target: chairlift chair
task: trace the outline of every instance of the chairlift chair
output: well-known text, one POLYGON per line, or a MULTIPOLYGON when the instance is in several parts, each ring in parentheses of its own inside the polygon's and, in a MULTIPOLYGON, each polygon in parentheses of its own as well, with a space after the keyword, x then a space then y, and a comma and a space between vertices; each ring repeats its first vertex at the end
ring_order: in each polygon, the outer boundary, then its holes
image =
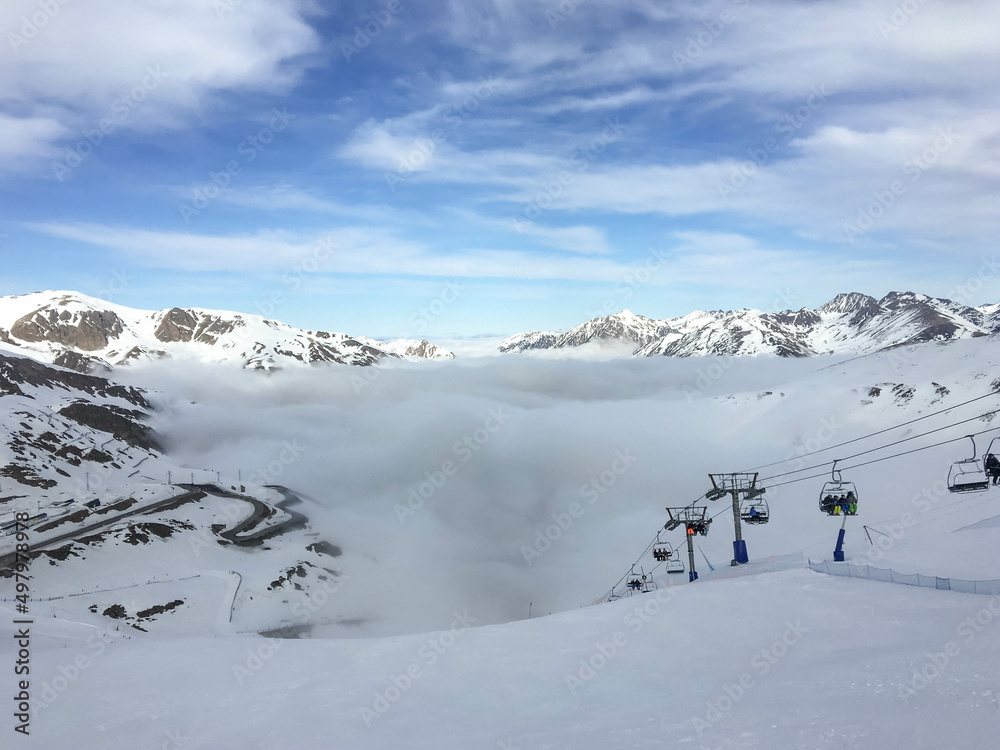
POLYGON ((844 481, 840 471, 835 468, 838 460, 834 460, 831 472, 831 480, 824 484, 819 497, 819 509, 828 515, 856 515, 860 496, 854 482, 844 481))
POLYGON ((627 595, 632 595, 636 593, 648 593, 658 588, 651 576, 647 574, 640 568, 640 574, 636 574, 633 566, 630 573, 626 579, 627 595))
POLYGON ((681 574, 685 572, 685 567, 678 553, 669 542, 661 542, 658 535, 652 551, 653 556, 656 561, 665 563, 665 570, 667 574, 681 574))
MULTIPOLYGON (((972 457, 963 459, 952 464, 948 472, 948 491, 953 492, 984 492, 990 488, 990 479, 983 464, 976 456, 976 439, 971 435, 966 435, 972 442, 972 457)), ((993 441, 990 441, 990 451, 993 447, 993 441)))
POLYGON ((666 562, 673 556, 674 552, 672 545, 668 542, 661 542, 658 532, 657 537, 652 549, 652 554, 655 560, 659 562, 666 562))
POLYGON ((758 524, 766 524, 769 520, 769 508, 767 502, 760 495, 753 498, 746 498, 741 502, 740 513, 741 520, 745 523, 753 525, 758 524))
MULTIPOLYGON (((989 488, 990 478, 982 462, 978 459, 975 441, 973 435, 968 435, 973 445, 973 453, 971 457, 954 462, 949 469, 948 478, 948 490, 954 493, 984 492, 989 488)), ((990 452, 992 450, 994 439, 990 445, 990 452)), ((988 455, 995 455, 988 451, 988 455)))
POLYGON ((706 518, 708 519, 691 521, 686 524, 687 529, 687 533, 692 535, 697 534, 702 536, 706 536, 712 520, 711 518, 706 518))

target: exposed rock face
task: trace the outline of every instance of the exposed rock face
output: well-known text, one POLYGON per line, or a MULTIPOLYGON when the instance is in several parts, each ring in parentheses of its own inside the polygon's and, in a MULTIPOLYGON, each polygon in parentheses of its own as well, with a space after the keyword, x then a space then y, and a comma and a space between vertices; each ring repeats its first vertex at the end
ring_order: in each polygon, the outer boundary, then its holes
POLYGON ((46 341, 85 351, 95 351, 107 347, 111 339, 117 338, 125 329, 121 320, 113 311, 89 310, 74 312, 67 310, 50 307, 37 310, 15 321, 9 335, 30 342, 46 341))
POLYGON ((178 308, 173 308, 165 312, 161 321, 154 333, 157 340, 168 343, 179 342, 187 342, 192 340, 197 321, 194 315, 189 311, 178 308))
POLYGON ((152 408, 140 391, 135 388, 112 383, 106 379, 96 376, 58 370, 33 360, 21 357, 11 357, 0 355, 0 394, 25 395, 20 386, 24 385, 80 391, 85 394, 107 398, 119 398, 144 409, 152 408))
POLYGON ((84 355, 72 350, 65 350, 56 355, 52 364, 82 373, 88 373, 99 370, 104 371, 110 371, 110 367, 102 359, 84 355))
POLYGON ((221 316, 177 308, 173 308, 155 316, 161 319, 154 333, 156 339, 164 343, 195 342, 212 345, 218 342, 219 338, 233 332, 244 324, 238 319, 226 319, 221 316))
POLYGON ((110 434, 114 437, 133 446, 153 451, 163 451, 151 429, 139 422, 138 418, 142 416, 142 412, 130 412, 124 409, 81 402, 77 402, 61 409, 59 414, 80 424, 110 434))

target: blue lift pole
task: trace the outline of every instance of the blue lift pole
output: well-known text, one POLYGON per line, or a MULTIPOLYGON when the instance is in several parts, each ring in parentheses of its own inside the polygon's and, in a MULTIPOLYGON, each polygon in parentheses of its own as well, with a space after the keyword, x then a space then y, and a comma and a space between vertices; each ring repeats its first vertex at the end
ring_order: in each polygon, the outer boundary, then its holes
POLYGON ((845 528, 847 515, 845 512, 843 519, 841 529, 839 530, 837 544, 834 553, 834 561, 839 562, 845 562, 845 557, 843 547, 845 536, 845 528))
POLYGON ((748 554, 745 541, 742 537, 741 522, 739 502, 739 492, 735 485, 731 491, 733 502, 733 506, 735 533, 735 539, 733 543, 734 554, 733 565, 748 563, 748 554))

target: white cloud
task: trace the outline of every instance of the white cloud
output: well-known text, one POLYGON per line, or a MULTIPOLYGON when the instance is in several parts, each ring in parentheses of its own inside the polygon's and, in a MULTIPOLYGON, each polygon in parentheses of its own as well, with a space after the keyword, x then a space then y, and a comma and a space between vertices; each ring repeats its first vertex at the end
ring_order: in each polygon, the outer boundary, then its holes
POLYGON ((655 101, 674 98, 668 91, 656 91, 646 86, 638 86, 611 93, 582 94, 564 97, 558 99, 550 104, 541 105, 538 110, 547 114, 555 114, 568 111, 585 112, 591 112, 607 110, 614 110, 638 104, 645 104, 655 101))
POLYGON ((32 118, 28 117, 13 117, 0 112, 0 158, 15 157, 50 156, 53 152, 51 142, 66 133, 66 129, 54 119, 43 117, 32 118))
POLYGON ((516 225, 516 232, 534 238, 546 245, 571 252, 586 254, 608 254, 611 249, 608 244, 603 230, 589 226, 579 226, 555 227, 538 225, 533 222, 521 222, 516 225))
MULTIPOLYGON (((936 126, 951 126, 963 135, 879 224, 879 230, 906 231, 912 239, 964 237, 981 246, 998 229, 1000 74, 1000 50, 992 31, 1000 22, 1000 6, 985 0, 921 4, 915 12, 872 0, 848 6, 831 0, 807 4, 718 0, 659 13, 643 5, 648 22, 637 26, 619 3, 582 2, 553 30, 537 3, 451 2, 441 19, 441 30, 495 72, 511 123, 470 119, 468 129, 489 136, 490 148, 476 148, 472 137, 444 142, 416 170, 413 180, 514 188, 499 198, 525 204, 568 163, 567 145, 597 118, 618 108, 639 107, 640 125, 624 139, 627 147, 576 175, 549 210, 685 216, 712 212, 759 219, 826 241, 841 241, 844 223, 930 143, 936 126), (746 180, 740 181, 744 150, 711 141, 716 128, 744 118, 750 132, 767 132, 781 117, 808 110, 806 119, 795 123, 794 141, 775 132, 779 148, 746 180), (819 108, 804 108, 815 90, 828 91, 819 108), (664 136, 648 128, 652 115, 664 118, 664 136), (578 112, 579 120, 552 124, 551 116, 578 112), (702 143, 695 129, 703 122, 708 134, 702 143), (521 136, 531 122, 530 146, 521 136), (738 190, 724 190, 736 176, 738 190)), ((395 169, 427 127, 429 115, 474 82, 447 79, 416 112, 359 128, 342 155, 373 169, 395 169)))
MULTIPOLYGON (((253 235, 227 236, 153 231, 93 224, 34 223, 25 226, 46 235, 111 249, 138 264, 185 271, 283 271, 313 254, 319 242, 335 242, 332 256, 323 263, 327 272, 452 277, 487 277, 533 279, 566 279, 584 281, 614 281, 630 269, 609 259, 579 258, 568 264, 564 256, 548 256, 525 251, 470 248, 450 253, 435 252, 424 244, 397 238, 387 230, 370 227, 339 227, 328 232, 305 236, 283 231, 262 231, 253 235)), ((570 231, 592 243, 596 241, 595 234, 586 227, 570 231)))
POLYGON ((218 105, 218 94, 234 91, 285 91, 298 80, 310 54, 318 49, 318 38, 305 19, 306 5, 298 0, 223 2, 216 3, 188 0, 164 3, 106 0, 100 3, 52 2, 46 12, 35 0, 9 0, 0 7, 0 26, 5 32, 0 48, 0 106, 30 123, 44 115, 62 125, 41 134, 48 142, 58 141, 60 136, 96 126, 100 118, 110 116, 116 103, 130 104, 127 128, 176 128, 198 119, 209 109, 218 105), (164 80, 137 102, 129 99, 152 70, 158 71, 164 80))
MULTIPOLYGON (((894 276, 902 283, 912 278, 914 288, 926 288, 926 276, 899 270, 892 262, 876 258, 866 259, 834 258, 817 252, 769 247, 752 238, 736 233, 680 231, 655 254, 632 263, 580 254, 572 257, 522 250, 470 248, 444 253, 421 243, 400 239, 388 230, 369 227, 341 227, 322 234, 305 235, 274 231, 244 236, 226 236, 160 232, 87 224, 30 224, 28 228, 52 236, 114 250, 123 260, 134 265, 193 272, 234 271, 258 273, 283 272, 315 254, 320 242, 333 252, 324 253, 321 275, 356 274, 386 276, 524 280, 555 280, 614 284, 634 277, 637 269, 653 262, 657 270, 643 286, 682 290, 691 285, 706 285, 768 295, 793 283, 801 297, 818 286, 836 291, 857 287, 862 280, 894 276)), ((558 242, 592 234, 590 227, 566 227, 558 242)), ((580 246, 569 246, 570 251, 581 253, 580 246)))
POLYGON ((440 141, 426 136, 422 137, 415 135, 397 135, 390 131, 390 123, 379 124, 373 118, 357 128, 338 153, 340 157, 360 164, 365 167, 380 170, 397 170, 407 173, 427 170, 432 166, 440 141))

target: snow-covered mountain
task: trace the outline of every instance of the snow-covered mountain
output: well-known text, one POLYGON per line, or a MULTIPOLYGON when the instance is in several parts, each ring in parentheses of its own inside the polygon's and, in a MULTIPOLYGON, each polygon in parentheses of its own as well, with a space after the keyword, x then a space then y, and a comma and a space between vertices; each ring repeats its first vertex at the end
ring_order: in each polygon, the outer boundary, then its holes
POLYGON ((617 314, 591 320, 567 332, 533 332, 515 335, 502 342, 499 348, 504 353, 578 346, 592 341, 615 340, 638 344, 634 354, 644 356, 663 355, 676 356, 774 354, 791 358, 834 353, 868 353, 902 345, 988 335, 1000 332, 1000 305, 970 307, 947 300, 909 292, 891 292, 880 300, 857 292, 839 295, 815 310, 806 308, 770 313, 750 309, 731 311, 696 311, 682 317, 663 320, 646 318, 626 310, 617 314))
POLYGON ((329 363, 368 366, 386 357, 442 359, 455 355, 426 341, 402 340, 385 342, 361 336, 298 329, 264 317, 232 312, 175 308, 158 311, 144 311, 121 306, 73 292, 53 291, 0 298, 0 343, 21 349, 37 359, 84 372, 96 366, 109 368, 138 360, 172 357, 218 362, 238 362, 247 368, 268 370, 295 364, 329 363))
MULTIPOLYGON (((3 442, 0 446, 0 475, 6 479, 4 486, 7 492, 22 493, 31 487, 33 497, 60 486, 72 493, 74 483, 82 489, 85 485, 85 472, 90 471, 94 476, 131 473, 134 466, 161 455, 159 440, 146 423, 152 408, 141 391, 132 387, 115 384, 103 378, 47 366, 32 359, 0 354, 0 432, 3 442), (13 490, 11 480, 21 487, 13 490)), ((0 507, 10 497, 0 498, 0 507)))
POLYGON ((633 313, 628 309, 616 314, 591 320, 566 332, 543 332, 539 331, 517 334, 503 341, 498 348, 502 352, 516 352, 534 349, 547 349, 579 346, 595 340, 615 340, 644 344, 652 340, 657 340, 672 333, 673 329, 668 321, 653 320, 633 313))

